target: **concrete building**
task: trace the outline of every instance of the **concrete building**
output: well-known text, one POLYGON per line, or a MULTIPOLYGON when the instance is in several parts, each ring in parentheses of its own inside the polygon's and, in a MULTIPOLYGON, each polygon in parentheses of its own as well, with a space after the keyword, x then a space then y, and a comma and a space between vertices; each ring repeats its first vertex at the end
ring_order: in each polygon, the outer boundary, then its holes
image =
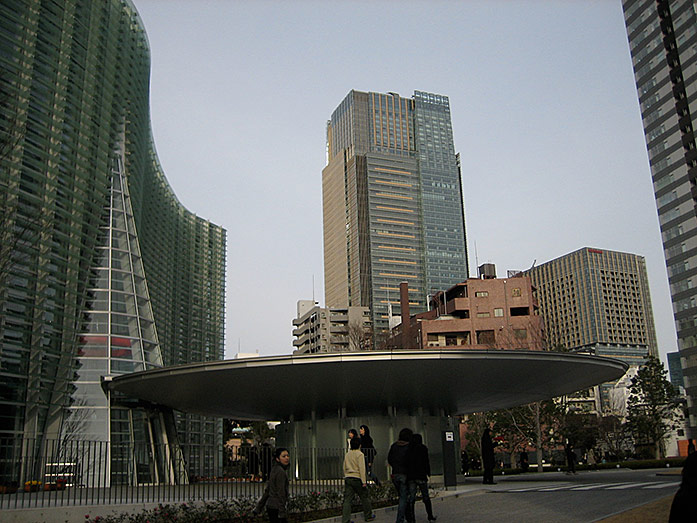
POLYGON ((570 351, 595 350, 605 346, 618 349, 613 357, 621 357, 623 348, 628 349, 626 354, 627 362, 643 362, 642 357, 636 358, 633 352, 637 347, 649 354, 658 356, 654 323, 644 258, 638 255, 585 247, 526 271, 537 290, 541 314, 544 319, 548 340, 551 346, 560 346, 570 351))
POLYGON ((371 348, 370 314, 368 307, 324 308, 320 307, 314 300, 300 300, 297 304, 297 318, 293 320, 295 340, 293 342, 295 349, 293 354, 366 350, 371 348))
MULTIPOLYGON (((226 230, 184 209, 171 189, 158 162, 150 131, 149 108, 149 47, 143 24, 131 0, 106 0, 98 3, 8 0, 0 3, 0 94, 1 149, 0 160, 0 438, 13 442, 9 450, 3 446, 1 479, 19 480, 39 450, 50 448, 49 441, 93 441, 110 445, 109 478, 116 483, 148 483, 156 480, 160 464, 153 464, 154 446, 163 441, 176 441, 193 446, 219 443, 223 434, 220 420, 146 410, 122 397, 109 397, 100 386, 102 377, 190 362, 218 360, 223 358, 226 230), (136 463, 122 453, 138 444, 148 458, 136 463)), ((86 457, 80 461, 90 470, 86 457)))
MULTIPOLYGON (((479 279, 469 279, 433 296, 430 311, 411 315, 403 315, 401 324, 394 329, 387 343, 388 347, 421 349, 437 347, 453 348, 541 350, 545 349, 543 321, 538 312, 536 293, 529 277, 521 275, 512 278, 498 279, 490 277, 479 279)), ((406 284, 402 284, 402 298, 406 299, 406 284)))
POLYGON ((327 307, 363 306, 370 308, 376 340, 384 336, 388 328, 388 305, 399 294, 399 283, 406 280, 410 287, 410 307, 417 312, 426 311, 428 295, 467 279, 468 272, 464 217, 459 162, 453 143, 449 101, 446 96, 416 91, 412 98, 402 98, 398 94, 351 91, 333 113, 327 125, 327 165, 322 172, 324 237, 325 301, 327 307))
POLYGON ((697 220, 696 208, 697 190, 697 144, 694 133, 697 110, 697 16, 693 2, 689 0, 622 0, 650 164, 669 281, 688 404, 691 437, 697 436, 697 220))
MULTIPOLYGON (((571 351, 616 358, 636 367, 644 363, 647 354, 658 356, 657 344, 644 257, 637 255, 586 247, 535 267, 527 271, 537 289, 541 315, 544 320, 549 346, 571 351)), ((584 405, 582 409, 588 413, 591 402, 604 410, 610 407, 607 392, 613 384, 607 383, 599 386, 599 390, 585 392, 577 398, 584 405)))

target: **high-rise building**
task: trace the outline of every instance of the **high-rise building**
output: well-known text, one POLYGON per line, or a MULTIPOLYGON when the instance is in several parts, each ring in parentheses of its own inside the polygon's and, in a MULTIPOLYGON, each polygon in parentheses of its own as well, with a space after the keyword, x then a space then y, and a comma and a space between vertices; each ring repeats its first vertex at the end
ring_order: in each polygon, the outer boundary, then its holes
POLYGON ((696 212, 697 190, 697 144, 694 133, 697 113, 697 16, 694 3, 690 0, 623 0, 624 14, 637 87, 669 280, 686 392, 688 397, 689 429, 693 438, 697 433, 697 216, 696 212))
MULTIPOLYGON (((222 359, 224 347, 225 230, 185 210, 169 186, 157 159, 151 136, 149 116, 149 48, 143 25, 131 0, 107 0, 95 3, 75 0, 4 0, 0 7, 0 437, 28 443, 12 447, 23 453, 42 448, 47 440, 77 440, 156 445, 175 422, 132 405, 125 398, 107 397, 99 384, 102 377, 166 365, 222 359)), ((181 445, 213 443, 222 438, 220 421, 179 414, 175 421, 181 445)), ((112 481, 154 482, 155 468, 148 466, 124 469, 112 461, 112 481)), ((20 458, 3 453, 4 464, 20 458)))
MULTIPOLYGON (((632 254, 585 247, 579 250, 527 270, 537 291, 540 312, 544 320, 547 339, 550 347, 561 346, 570 351, 579 351, 601 346, 616 347, 621 352, 622 348, 642 348, 644 354, 657 355, 657 345, 645 261, 642 256, 632 254)), ((630 364, 633 357, 627 352, 630 364)))
POLYGON ((394 93, 354 92, 350 92, 333 113, 327 127, 327 165, 323 171, 325 297, 326 307, 366 306, 370 308, 377 341, 386 333, 388 318, 388 302, 399 308, 399 283, 406 280, 409 284, 411 309, 416 312, 426 310, 429 296, 468 278, 468 268, 459 159, 455 152, 451 123, 449 99, 445 96, 416 91, 412 98, 404 98, 394 93))
MULTIPOLYGON (((561 347, 566 350, 616 358, 636 367, 643 364, 647 355, 658 356, 657 343, 645 261, 642 256, 587 247, 527 270, 537 291, 540 313, 544 321, 548 345, 552 348, 561 347)), ((614 384, 607 383, 600 387, 599 405, 607 409, 609 398, 607 393, 614 384)))

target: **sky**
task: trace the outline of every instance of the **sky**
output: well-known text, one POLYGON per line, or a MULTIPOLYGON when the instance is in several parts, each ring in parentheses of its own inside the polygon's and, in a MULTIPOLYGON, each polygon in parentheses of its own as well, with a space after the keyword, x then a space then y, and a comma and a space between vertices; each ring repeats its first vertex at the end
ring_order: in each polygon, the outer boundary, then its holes
POLYGON ((651 178, 620 0, 496 1, 348 1, 134 0, 147 31, 151 52, 151 121, 160 163, 177 197, 190 211, 227 229, 226 358, 238 353, 291 354, 297 300, 313 298, 324 305, 321 172, 326 164, 326 121, 350 90, 393 92, 409 98, 416 89, 449 96, 456 151, 461 154, 470 274, 483 262, 495 263, 500 278, 510 269, 527 269, 586 246, 640 254, 646 259, 660 354, 678 350, 651 178))

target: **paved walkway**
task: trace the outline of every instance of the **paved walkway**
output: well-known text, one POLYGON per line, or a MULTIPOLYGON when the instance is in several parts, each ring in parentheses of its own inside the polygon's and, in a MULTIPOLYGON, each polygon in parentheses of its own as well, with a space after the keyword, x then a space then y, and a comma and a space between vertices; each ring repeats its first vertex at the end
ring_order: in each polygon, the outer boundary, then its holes
MULTIPOLYGON (((495 497, 479 498, 475 501, 475 497, 489 493, 506 493, 515 494, 528 492, 557 493, 568 496, 575 492, 604 491, 615 493, 636 490, 646 492, 646 508, 642 513, 642 507, 633 507, 621 513, 634 516, 633 521, 654 521, 643 516, 653 511, 654 503, 649 503, 657 495, 664 498, 660 507, 669 506, 665 498, 671 499, 680 484, 680 468, 664 471, 651 471, 656 481, 636 480, 624 478, 621 470, 604 472, 610 476, 607 480, 599 481, 594 472, 586 472, 571 476, 561 473, 545 473, 542 477, 532 474, 504 477, 496 476, 497 485, 483 485, 478 477, 467 478, 464 483, 448 490, 441 490, 433 499, 434 514, 438 517, 438 523, 444 523, 468 521, 504 521, 511 519, 510 506, 502 502, 502 498, 495 497)), ((559 514, 538 504, 533 504, 529 509, 532 514, 530 521, 559 521, 559 514)), ((375 523, 393 523, 396 518, 396 506, 380 508, 374 511, 376 515, 375 523)), ((426 522, 426 513, 422 503, 418 501, 415 507, 417 522, 426 522)), ((315 523, 341 523, 341 516, 319 520, 315 523)), ((362 511, 352 514, 352 518, 355 523, 362 523, 363 519, 362 511)), ((597 518, 586 519, 580 516, 579 521, 598 521, 597 518)), ((600 518, 600 522, 610 516, 611 512, 600 518)), ((614 519, 610 521, 626 521, 614 519)), ((527 502, 520 501, 521 505, 527 502)))

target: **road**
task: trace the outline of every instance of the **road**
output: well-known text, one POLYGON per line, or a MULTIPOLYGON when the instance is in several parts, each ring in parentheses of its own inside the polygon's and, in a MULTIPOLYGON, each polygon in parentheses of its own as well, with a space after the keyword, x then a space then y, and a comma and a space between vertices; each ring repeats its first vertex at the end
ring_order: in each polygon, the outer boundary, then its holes
MULTIPOLYGON (((457 493, 448 492, 446 496, 434 500, 434 511, 439 523, 460 522, 571 522, 593 522, 675 493, 680 483, 680 476, 664 469, 654 469, 634 471, 622 469, 605 471, 585 471, 572 476, 561 473, 530 474, 504 477, 496 476, 497 485, 481 485, 481 478, 467 478, 463 484, 458 485, 457 493)), ((394 509, 378 511, 376 523, 393 522, 396 515, 394 509)), ((416 508, 417 522, 426 522, 426 514, 422 503, 417 501, 416 508)), ((362 520, 362 515, 356 514, 353 519, 358 523, 362 520)))

